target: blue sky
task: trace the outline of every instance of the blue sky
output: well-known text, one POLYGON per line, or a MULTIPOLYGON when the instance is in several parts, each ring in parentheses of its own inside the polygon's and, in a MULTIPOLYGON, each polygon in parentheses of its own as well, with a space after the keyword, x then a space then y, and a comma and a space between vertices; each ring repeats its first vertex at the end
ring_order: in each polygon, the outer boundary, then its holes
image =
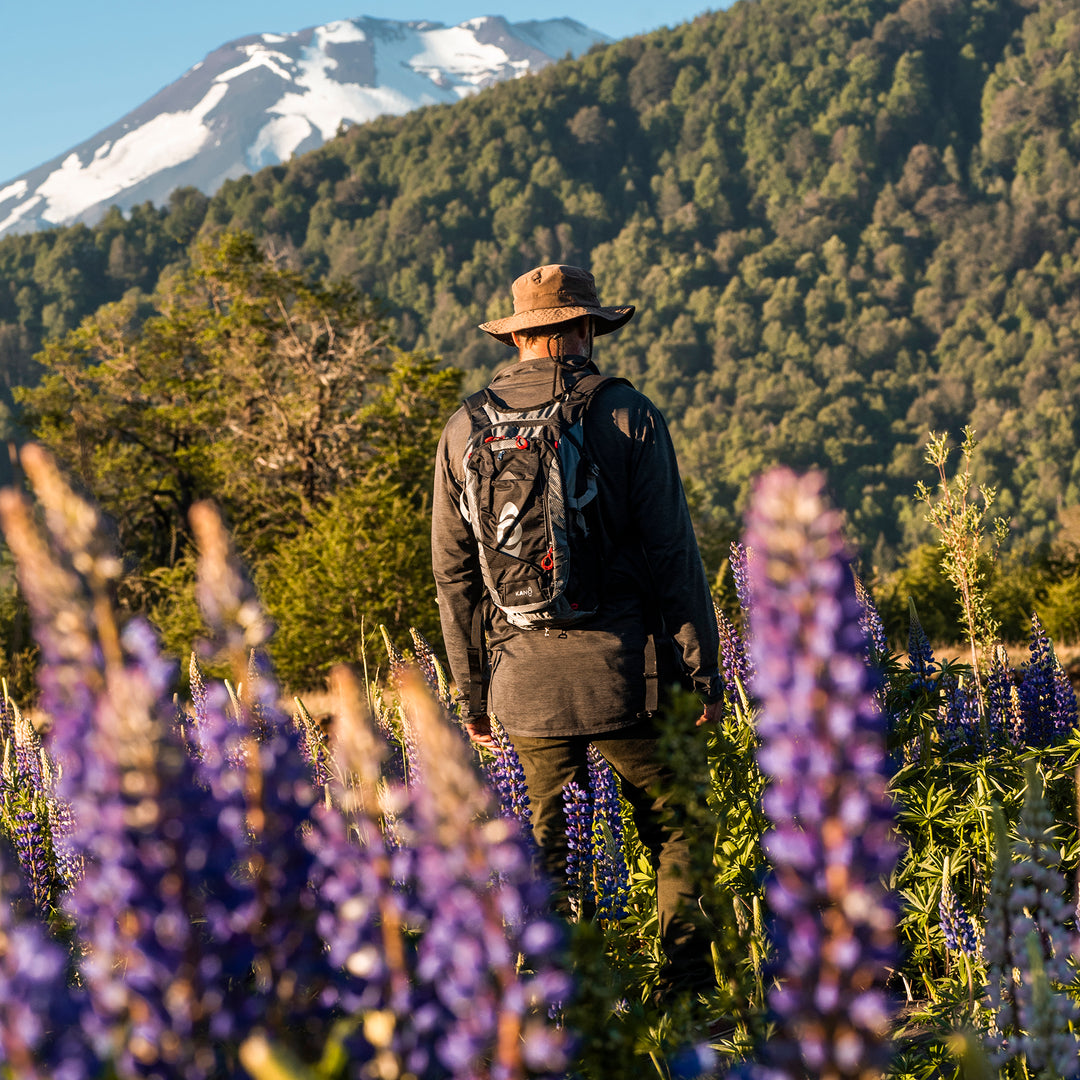
POLYGON ((0 184, 46 161, 107 126, 171 82, 220 44, 251 33, 296 30, 336 19, 362 15, 400 19, 428 19, 453 24, 483 14, 499 14, 513 21, 567 14, 614 38, 681 23, 706 10, 727 7, 731 0, 606 0, 544 8, 519 0, 356 0, 362 6, 352 9, 345 0, 187 0, 167 4, 154 0, 36 0, 0 0, 0 184))

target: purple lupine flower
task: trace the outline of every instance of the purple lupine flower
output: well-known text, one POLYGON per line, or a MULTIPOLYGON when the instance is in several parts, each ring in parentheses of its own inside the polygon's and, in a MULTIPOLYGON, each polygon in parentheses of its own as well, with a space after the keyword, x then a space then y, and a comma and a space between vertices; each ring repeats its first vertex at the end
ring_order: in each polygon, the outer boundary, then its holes
POLYGON ((860 625, 868 641, 868 658, 878 662, 888 655, 888 642, 883 623, 870 592, 857 574, 854 579, 856 596, 859 602, 861 611, 860 625))
POLYGON ((13 719, 13 701, 12 703, 5 692, 0 695, 0 745, 9 741, 13 735, 12 723, 13 719))
POLYGON ((39 794, 24 793, 18 799, 12 814, 12 841, 24 874, 29 892, 37 908, 42 911, 47 910, 52 899, 53 881, 49 866, 47 807, 43 796, 39 794))
POLYGON ((896 912, 885 882, 898 860, 892 806, 886 792, 884 718, 874 702, 878 679, 865 660, 867 642, 841 535, 839 515, 825 507, 821 475, 800 476, 778 468, 759 481, 751 506, 747 539, 757 555, 750 566, 755 695, 761 702, 759 762, 772 781, 763 800, 774 827, 763 839, 773 870, 766 894, 771 909, 778 984, 769 1001, 778 1018, 778 1034, 768 1045, 774 1077, 863 1076, 887 1062, 886 1034, 892 1009, 883 986, 896 957, 896 912))
POLYGON ((1027 745, 1041 748, 1050 745, 1054 738, 1055 679, 1054 674, 1057 664, 1052 645, 1043 628, 1037 613, 1033 613, 1031 621, 1031 633, 1029 646, 1030 660, 1024 668, 1019 693, 1023 723, 1023 742, 1027 745))
POLYGON ((1003 745, 1012 727, 1012 696, 1013 682, 1012 671, 1005 648, 999 644, 995 648, 989 671, 986 687, 987 705, 986 712, 987 734, 989 745, 986 750, 1003 745))
POLYGON ((118 565, 100 538, 95 511, 75 496, 40 450, 27 448, 23 465, 45 510, 48 538, 39 533, 22 498, 9 492, 1 497, 4 525, 43 648, 42 697, 54 705, 52 732, 64 767, 55 791, 56 807, 70 806, 76 852, 85 853, 85 869, 64 900, 80 944, 79 978, 87 993, 79 1024, 100 1056, 114 1061, 120 1074, 157 1066, 193 1078, 214 1073, 219 1060, 216 1049, 232 1015, 224 1003, 224 989, 245 970, 229 970, 228 958, 203 937, 214 890, 231 892, 232 851, 216 831, 216 815, 205 806, 172 722, 171 668, 160 659, 150 627, 135 620, 121 633, 107 596, 118 565))
POLYGON ((730 545, 730 564, 739 603, 744 618, 744 622, 750 618, 751 610, 751 596, 749 582, 749 567, 752 557, 752 550, 739 541, 732 541, 730 545))
POLYGON ((84 858, 77 848, 74 837, 76 831, 74 816, 69 803, 57 797, 51 797, 48 802, 48 811, 57 883, 69 889, 81 878, 84 868, 84 858))
POLYGON ((10 864, 5 845, 0 844, 0 1005, 0 1064, 21 1080, 84 1080, 99 1073, 100 1065, 82 1033, 78 1018, 83 1009, 82 992, 69 985, 67 951, 48 935, 42 922, 25 911, 31 905, 19 876, 10 864))
POLYGON ((228 917, 242 905, 245 892, 231 877, 238 853, 219 826, 219 807, 211 792, 197 785, 194 765, 172 727, 169 688, 175 672, 159 655, 150 626, 136 619, 120 635, 123 663, 108 668, 92 727, 99 761, 94 786, 72 794, 78 833, 87 856, 85 872, 65 900, 79 934, 90 946, 79 968, 94 1011, 83 1019, 100 1055, 114 1058, 123 1072, 150 1067, 209 1077, 224 1064, 221 1047, 234 1034, 243 998, 239 985, 251 966, 251 956, 227 938, 228 917))
POLYGON ((719 608, 714 605, 720 641, 720 663, 723 682, 725 699, 732 708, 745 704, 745 695, 750 682, 750 663, 745 645, 739 632, 732 622, 719 608))
POLYGON ((959 902, 947 882, 943 887, 939 901, 939 916, 941 928, 947 949, 962 952, 969 956, 975 956, 978 951, 978 943, 974 927, 970 917, 959 902))
POLYGON ((950 676, 941 683, 944 700, 939 707, 940 724, 938 733, 946 751, 955 755, 969 753, 978 746, 980 722, 976 692, 971 684, 954 676, 950 676))
POLYGON ((434 1057, 427 1069, 417 1059, 408 1070, 424 1076, 519 1076, 524 1072, 526 1051, 533 1073, 562 1076, 565 1066, 565 1037, 547 1019, 549 1005, 565 999, 570 986, 564 973, 552 965, 559 941, 556 924, 544 913, 548 889, 534 874, 530 849, 516 820, 491 816, 490 797, 472 765, 470 749, 452 719, 422 690, 418 680, 407 676, 403 686, 403 705, 415 729, 426 783, 413 788, 413 877, 416 902, 428 921, 416 952, 416 1028, 423 1027, 434 1057), (519 970, 517 956, 525 958, 519 970))
POLYGON ((197 728, 206 718, 207 710, 206 687, 205 678, 195 652, 191 652, 189 662, 189 687, 194 717, 194 723, 197 728))
POLYGON ((41 753, 42 749, 41 740, 31 723, 22 716, 17 707, 12 702, 13 720, 13 742, 15 754, 15 773, 16 783, 21 790, 36 793, 42 792, 44 788, 41 753))
POLYGON ((1077 727, 1078 713, 1076 695, 1069 677, 1059 663, 1053 671, 1054 691, 1054 701, 1051 714, 1052 718, 1052 730, 1054 743, 1058 744, 1068 739, 1073 729, 1077 727))
POLYGON ((910 675, 909 685, 911 694, 930 693, 934 690, 934 674, 937 664, 930 644, 912 603, 910 614, 908 649, 908 668, 910 675))
POLYGON ((450 683, 434 649, 421 632, 415 628, 410 628, 417 662, 428 686, 438 702, 452 714, 457 710, 451 691, 450 683))
POLYGON ((311 765, 313 783, 318 787, 323 787, 330 783, 331 777, 325 738, 319 726, 300 699, 294 698, 296 709, 293 718, 294 726, 298 732, 300 749, 304 759, 311 765))
POLYGON ((592 841, 593 819, 593 806, 586 789, 572 780, 563 788, 563 798, 568 850, 566 870, 570 907, 575 918, 580 918, 584 910, 591 905, 594 896, 593 883, 593 848, 592 841))
POLYGON ((588 748, 588 765, 594 812, 594 855, 597 901, 596 916, 601 919, 618 920, 625 917, 630 889, 629 870, 626 860, 623 822, 616 777, 610 765, 591 743, 588 748))
POLYGON ((531 814, 524 771, 515 749, 505 730, 496 718, 491 718, 491 731, 496 747, 490 764, 485 771, 498 796, 502 815, 517 820, 524 834, 531 839, 532 833, 531 814))
POLYGON ((1022 1052, 1032 1072, 1045 1070, 1056 1076, 1073 1077, 1080 1073, 1080 1040, 1074 1032, 1080 1009, 1064 989, 1075 979, 1070 961, 1073 942, 1069 927, 1073 914, 1066 899, 1067 888, 1061 872, 1053 819, 1046 802, 1036 761, 1025 760, 1026 790, 1014 860, 1002 811, 995 804, 994 821, 997 852, 987 905, 984 950, 988 971, 987 994, 998 1023, 997 1065, 1022 1052))

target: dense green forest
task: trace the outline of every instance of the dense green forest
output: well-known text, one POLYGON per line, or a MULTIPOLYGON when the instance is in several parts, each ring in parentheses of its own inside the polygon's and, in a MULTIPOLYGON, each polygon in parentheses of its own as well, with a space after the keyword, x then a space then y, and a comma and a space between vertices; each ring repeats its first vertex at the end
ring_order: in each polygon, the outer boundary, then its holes
POLYGON ((465 389, 478 385, 511 353, 476 330, 476 322, 507 313, 509 280, 537 262, 566 261, 592 266, 605 302, 638 304, 639 316, 597 349, 601 364, 631 378, 667 411, 703 529, 718 538, 735 531, 753 477, 770 462, 826 468, 868 565, 887 568, 929 533, 912 487, 929 476, 922 455, 928 432, 975 427, 980 443, 975 479, 997 487, 996 509, 1029 548, 1049 542, 1080 497, 1080 415, 1075 407, 1080 329, 1080 8, 1065 0, 741 0, 730 9, 672 29, 615 43, 462 101, 352 128, 316 152, 226 184, 213 198, 179 190, 166 207, 111 213, 95 228, 80 226, 0 240, 0 378, 7 387, 38 378, 32 356, 44 341, 60 342, 100 305, 124 297, 129 310, 190 263, 198 239, 245 229, 284 267, 351 285, 379 302, 402 349, 422 349, 465 372, 465 389))

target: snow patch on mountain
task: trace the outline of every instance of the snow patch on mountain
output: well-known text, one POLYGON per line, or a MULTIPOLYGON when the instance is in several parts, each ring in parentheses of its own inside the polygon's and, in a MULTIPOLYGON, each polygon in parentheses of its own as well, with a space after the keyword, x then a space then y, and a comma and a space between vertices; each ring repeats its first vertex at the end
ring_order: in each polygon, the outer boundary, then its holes
POLYGON ((89 206, 103 202, 181 159, 197 155, 211 136, 211 130, 204 122, 207 116, 225 97, 228 87, 216 82, 192 111, 160 114, 136 130, 113 142, 109 140, 96 150, 91 160, 85 163, 76 151, 65 157, 59 169, 51 173, 35 192, 49 201, 48 221, 62 221, 75 217, 89 206))
POLYGON ((493 83, 536 71, 568 53, 576 56, 608 38, 569 18, 511 23, 498 16, 483 16, 451 27, 428 21, 404 22, 366 17, 342 20, 290 34, 262 33, 223 46, 119 122, 60 157, 0 187, 0 234, 81 220, 93 223, 113 203, 125 210, 147 199, 160 203, 178 186, 193 185, 210 194, 227 179, 310 150, 333 137, 343 123, 363 123, 385 114, 401 114, 419 106, 453 102, 493 83))

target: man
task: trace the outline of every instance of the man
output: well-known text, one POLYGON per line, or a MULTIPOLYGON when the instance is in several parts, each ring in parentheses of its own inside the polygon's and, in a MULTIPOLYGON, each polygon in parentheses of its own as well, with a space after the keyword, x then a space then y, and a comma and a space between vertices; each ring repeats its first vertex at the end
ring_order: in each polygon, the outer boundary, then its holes
MULTIPOLYGON (((526 775, 535 838, 556 886, 564 879, 567 850, 562 790, 570 780, 587 785, 587 748, 590 741, 611 764, 634 811, 638 831, 656 866, 661 939, 668 959, 661 985, 694 989, 712 985, 708 938, 695 920, 697 903, 689 882, 689 839, 664 811, 671 774, 657 752, 656 714, 646 684, 660 627, 675 641, 686 673, 704 704, 701 722, 714 719, 719 707, 718 638, 714 611, 667 428, 656 406, 622 380, 612 380, 595 391, 582 418, 584 453, 596 467, 594 544, 600 545, 599 605, 594 615, 562 628, 522 629, 489 599, 476 536, 467 516, 464 461, 474 422, 468 408, 459 409, 446 424, 437 453, 432 532, 433 561, 444 642, 470 736, 480 745, 492 747, 489 714, 497 717, 511 738, 526 775), (483 622, 484 675, 476 661, 477 629, 483 622)), ((565 395, 597 369, 591 361, 593 337, 620 330, 633 316, 634 307, 602 307, 590 272, 571 266, 547 265, 528 272, 513 283, 514 314, 479 327, 518 351, 517 361, 498 371, 488 390, 509 409, 529 409, 565 395)))

